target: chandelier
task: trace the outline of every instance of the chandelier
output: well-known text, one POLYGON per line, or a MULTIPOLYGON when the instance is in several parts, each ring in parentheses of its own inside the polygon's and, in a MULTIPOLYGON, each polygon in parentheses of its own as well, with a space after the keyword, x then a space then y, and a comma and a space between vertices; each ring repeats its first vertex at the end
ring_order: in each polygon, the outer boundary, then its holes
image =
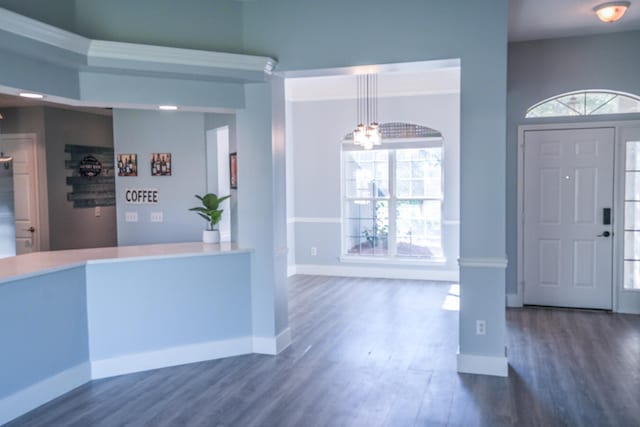
POLYGON ((377 74, 365 74, 363 75, 357 75, 357 122, 358 124, 353 132, 353 138, 354 144, 361 146, 365 149, 371 149, 375 146, 382 144, 381 130, 377 121, 378 107, 378 78, 377 74))

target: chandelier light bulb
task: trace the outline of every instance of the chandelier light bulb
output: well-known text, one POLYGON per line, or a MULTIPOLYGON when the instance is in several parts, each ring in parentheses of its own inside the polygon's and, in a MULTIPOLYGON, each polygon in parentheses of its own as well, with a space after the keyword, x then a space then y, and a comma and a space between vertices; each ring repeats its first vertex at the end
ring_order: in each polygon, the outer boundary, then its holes
POLYGON ((377 122, 378 106, 378 76, 373 74, 356 75, 356 86, 357 90, 356 103, 356 115, 358 124, 353 132, 353 143, 365 149, 372 149, 374 145, 382 145, 382 134, 377 122))

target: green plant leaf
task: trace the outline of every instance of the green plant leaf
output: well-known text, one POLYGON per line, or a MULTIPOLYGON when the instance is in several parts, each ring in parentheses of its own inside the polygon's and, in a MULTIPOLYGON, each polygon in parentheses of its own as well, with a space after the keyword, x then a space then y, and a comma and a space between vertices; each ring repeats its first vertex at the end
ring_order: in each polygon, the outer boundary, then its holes
POLYGON ((193 211, 195 211, 203 213, 208 213, 209 211, 209 209, 206 209, 202 207, 195 207, 188 210, 193 211))
POLYGON ((191 208, 188 210, 197 212, 200 216, 209 222, 211 230, 220 222, 223 211, 224 210, 218 209, 220 203, 231 197, 229 195, 219 198, 213 193, 209 193, 202 196, 196 195, 194 196, 202 202, 203 207, 197 207, 191 208))
POLYGON ((219 203, 218 199, 216 195, 212 193, 211 193, 204 195, 203 202, 204 206, 211 210, 216 210, 218 207, 219 203))

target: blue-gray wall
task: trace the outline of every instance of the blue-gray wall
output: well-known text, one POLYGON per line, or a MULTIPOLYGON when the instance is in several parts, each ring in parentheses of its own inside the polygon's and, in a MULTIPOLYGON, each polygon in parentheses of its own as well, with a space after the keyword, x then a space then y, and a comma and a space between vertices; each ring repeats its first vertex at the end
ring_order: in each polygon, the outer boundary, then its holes
POLYGON ((177 2, 173 0, 76 0, 76 28, 78 33, 89 38, 116 41, 237 53, 241 52, 242 27, 242 10, 240 2, 233 0, 189 0, 185 2, 177 2))
POLYGON ((247 108, 237 112, 238 148, 238 212, 239 230, 238 241, 242 247, 254 248, 251 266, 253 330, 255 335, 265 337, 277 335, 287 327, 288 307, 287 309, 286 283, 282 284, 276 277, 286 275, 286 271, 275 271, 276 238, 274 234, 274 212, 275 206, 285 201, 277 198, 278 192, 274 190, 273 179, 274 174, 272 153, 272 115, 273 111, 271 86, 267 84, 250 84, 245 87, 247 108), (284 301, 280 299, 284 292, 284 301))
POLYGON ((53 2, 49 0, 0 0, 0 7, 7 9, 19 14, 24 15, 56 27, 69 31, 75 31, 76 27, 76 0, 57 0, 53 2))
MULTIPOLYGON (((307 70, 346 66, 455 58, 461 59, 461 257, 504 260, 505 255, 505 193, 505 179, 506 79, 508 5, 506 0, 496 0, 480 2, 407 0, 400 3, 381 0, 302 2, 295 0, 266 0, 243 3, 244 53, 272 56, 279 61, 278 70, 307 70), (359 27, 353 24, 354 17, 365 22, 380 22, 376 30, 363 35, 359 27)), ((499 267, 486 267, 483 275, 465 274, 461 283, 461 296, 464 308, 460 315, 460 352, 503 357, 505 341, 505 285, 504 270, 499 267), (476 319, 486 320, 487 334, 479 340, 475 336, 476 319)))
POLYGON ((200 344, 251 336, 251 300, 249 274, 249 253, 199 256, 117 262, 93 263, 87 265, 87 296, 90 357, 92 361, 194 344, 200 344))
POLYGON ((204 194, 206 189, 205 148, 205 136, 204 113, 194 113, 130 110, 114 109, 113 116, 115 154, 136 153, 138 157, 138 177, 116 177, 117 228, 119 245, 198 241, 202 239, 202 232, 206 224, 202 219, 188 209, 199 204, 194 194, 204 194), (159 190, 159 204, 155 205, 124 204, 125 190, 128 188, 142 189, 151 188, 159 190), (151 177, 150 158, 152 153, 172 153, 172 176, 151 177), (151 212, 163 212, 164 221, 160 223, 151 223, 150 218, 151 212), (138 222, 125 222, 125 212, 138 212, 138 222))
MULTIPOLYGON (((89 357, 85 279, 85 267, 78 267, 21 280, 0 284, 0 341, 3 349, 0 353, 0 364, 2 374, 0 384, 0 400, 16 392, 88 361, 89 357)), ((4 414, 0 414, 0 418, 4 418, 4 414)))
POLYGON ((54 26, 94 39, 208 50, 232 52, 236 53, 240 51, 242 46, 242 7, 240 2, 233 0, 192 0, 182 3, 171 0, 111 0, 107 1, 97 0, 0 0, 0 7, 4 8, 54 26))
MULTIPOLYGON (((138 177, 116 177, 117 228, 119 245, 198 241, 202 240, 202 231, 207 225, 197 214, 187 210, 201 203, 193 196, 205 194, 207 170, 205 151, 206 130, 225 125, 230 127, 230 147, 233 151, 236 144, 236 124, 234 114, 214 114, 114 109, 113 117, 115 154, 138 153, 138 177), (124 204, 124 194, 127 188, 152 188, 160 190, 160 203, 156 205, 124 204), (152 177, 150 169, 150 153, 172 153, 172 177, 152 177), (150 212, 163 212, 163 223, 153 223, 150 220, 150 212), (125 212, 138 212, 138 223, 125 222, 125 212)), ((238 234, 237 203, 231 203, 232 240, 236 240, 238 234)))
POLYGON ((513 43, 509 45, 508 73, 507 170, 506 192, 507 198, 507 240, 506 244, 509 261, 507 272, 507 292, 517 293, 517 271, 516 267, 517 253, 517 151, 518 126, 526 124, 581 122, 592 121, 640 119, 640 115, 606 115, 574 118, 566 117, 546 119, 524 119, 527 108, 540 101, 561 93, 586 89, 600 89, 620 91, 640 95, 640 78, 638 72, 640 68, 640 31, 634 31, 602 35, 513 43))
MULTIPOLYGON (((346 66, 457 58, 461 59, 461 238, 460 253, 462 258, 503 260, 505 253, 505 180, 506 78, 508 0, 464 1, 406 0, 400 3, 381 0, 302 2, 298 0, 265 0, 241 3, 240 10, 224 1, 226 10, 218 9, 220 17, 242 27, 240 35, 226 26, 220 35, 224 42, 211 48, 223 50, 228 46, 238 53, 267 55, 279 60, 278 71, 305 70, 346 66), (364 35, 359 27, 353 25, 354 16, 365 22, 379 22, 375 30, 364 35)), ((81 86, 83 99, 114 103, 118 102, 158 104, 164 92, 181 103, 214 107, 213 102, 226 103, 217 107, 244 108, 238 99, 242 92, 235 87, 145 78, 106 76, 95 73, 75 75, 51 68, 52 81, 40 79, 42 67, 35 60, 18 66, 1 67, 0 83, 51 93, 78 93, 66 96, 78 98, 81 86), (26 77, 18 75, 20 68, 25 68, 26 77), (215 88, 227 92, 217 96, 215 88)), ((245 196, 239 189, 239 216, 241 243, 244 230, 259 232, 266 225, 273 228, 275 206, 264 198, 280 192, 273 186, 281 184, 272 173, 273 159, 271 118, 273 97, 267 84, 247 86, 245 114, 238 116, 239 183, 247 189, 245 196), (242 209, 254 209, 250 215, 241 216, 242 209), (256 218, 257 207, 268 212, 256 218)), ((134 16, 135 31, 146 35, 133 41, 203 48, 202 38, 216 38, 208 34, 190 34, 182 39, 179 31, 205 9, 172 2, 145 2, 76 1, 77 27, 95 25, 100 32, 89 36, 130 39, 137 36, 118 26, 118 21, 131 22, 127 15, 134 16), (172 17, 171 22, 154 16, 157 10, 172 17)), ((505 288, 504 269, 488 265, 482 274, 464 274, 461 282, 460 353, 504 356, 505 332, 504 300, 505 288), (480 338, 475 337, 476 319, 486 320, 487 334, 480 338)), ((256 258, 265 257, 257 264, 264 281, 261 285, 265 291, 253 294, 280 310, 273 277, 274 254, 273 235, 247 239, 256 249, 256 258)), ((279 314, 271 313, 264 331, 266 336, 279 331, 279 314)), ((114 124, 117 150, 119 128, 114 124)), ((191 225, 174 223, 176 230, 191 225)), ((18 59, 1 57, 3 63, 18 59)))
MULTIPOLYGON (((290 201, 295 205, 289 216, 295 218, 322 218, 328 220, 315 222, 300 221, 295 223, 295 263, 305 265, 338 265, 341 252, 341 224, 335 220, 341 218, 341 139, 353 129, 356 105, 354 99, 331 100, 291 102, 289 119, 291 123, 290 146, 293 152, 292 163, 293 175, 290 181, 295 188, 290 201), (310 249, 313 245, 318 248, 317 256, 311 256, 310 249)), ((459 216, 460 212, 459 181, 460 146, 459 93, 446 94, 420 95, 383 98, 379 100, 379 119, 380 123, 395 122, 408 122, 430 127, 439 130, 444 135, 444 174, 445 196, 443 208, 443 246, 448 263, 441 267, 456 274, 458 269, 457 260, 459 256, 459 216)), ((389 267, 378 265, 370 265, 371 269, 389 267)))

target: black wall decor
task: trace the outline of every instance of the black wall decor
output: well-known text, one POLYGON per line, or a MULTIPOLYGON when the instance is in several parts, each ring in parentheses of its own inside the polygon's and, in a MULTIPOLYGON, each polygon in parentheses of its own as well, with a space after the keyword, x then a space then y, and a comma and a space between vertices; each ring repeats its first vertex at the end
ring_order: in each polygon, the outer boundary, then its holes
POLYGON ((65 153, 70 153, 70 159, 65 161, 65 168, 72 171, 72 175, 66 178, 66 184, 72 186, 72 192, 67 193, 67 200, 73 202, 74 208, 84 208, 102 206, 115 206, 115 200, 114 152, 113 148, 66 144, 65 153))

